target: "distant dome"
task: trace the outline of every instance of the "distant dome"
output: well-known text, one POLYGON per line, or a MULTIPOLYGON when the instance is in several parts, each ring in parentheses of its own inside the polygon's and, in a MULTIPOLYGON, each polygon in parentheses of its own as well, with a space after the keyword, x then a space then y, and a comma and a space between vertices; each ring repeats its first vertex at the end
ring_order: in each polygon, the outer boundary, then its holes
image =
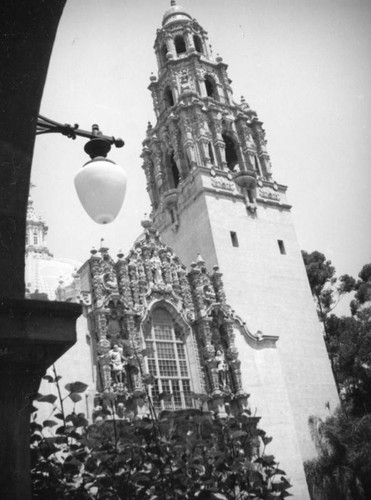
POLYGON ((47 295, 49 300, 56 300, 56 290, 61 283, 65 286, 70 284, 73 280, 73 276, 81 266, 81 263, 75 260, 69 259, 41 258, 34 254, 29 254, 26 258, 26 263, 25 282, 29 292, 33 293, 37 290, 38 293, 43 293, 47 295))
POLYGON ((172 0, 170 9, 168 9, 165 13, 163 17, 162 24, 162 26, 169 25, 170 23, 179 22, 189 21, 193 19, 192 18, 186 11, 182 6, 176 4, 175 0, 172 0))

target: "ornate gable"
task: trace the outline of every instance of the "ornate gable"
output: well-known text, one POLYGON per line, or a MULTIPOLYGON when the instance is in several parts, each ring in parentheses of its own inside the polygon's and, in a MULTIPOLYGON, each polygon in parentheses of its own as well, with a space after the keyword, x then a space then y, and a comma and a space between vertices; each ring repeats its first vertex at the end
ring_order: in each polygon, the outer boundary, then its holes
POLYGON ((126 257, 120 252, 115 263, 105 247, 98 252, 92 249, 92 255, 84 268, 82 281, 89 281, 91 297, 85 301, 88 308, 97 368, 97 387, 99 398, 113 402, 117 417, 124 416, 124 402, 131 399, 134 411, 140 414, 147 412, 147 397, 158 398, 160 392, 168 392, 169 403, 156 402, 159 409, 177 409, 196 405, 192 393, 203 393, 208 396, 209 407, 221 415, 246 408, 247 397, 242 390, 240 367, 234 340, 237 321, 226 302, 221 275, 217 266, 210 275, 200 254, 188 272, 170 247, 163 243, 148 219, 142 222, 144 231, 126 257), (160 332, 163 325, 153 322, 154 314, 160 310, 168 325, 166 332, 160 332))

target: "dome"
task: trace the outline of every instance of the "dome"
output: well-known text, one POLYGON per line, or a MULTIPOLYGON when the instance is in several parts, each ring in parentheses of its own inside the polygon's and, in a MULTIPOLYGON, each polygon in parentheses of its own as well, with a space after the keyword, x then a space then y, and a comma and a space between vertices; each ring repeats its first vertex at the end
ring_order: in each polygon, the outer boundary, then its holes
POLYGON ((192 20, 192 18, 186 11, 182 6, 176 4, 175 0, 172 0, 170 9, 167 10, 163 16, 162 25, 163 26, 168 25, 175 22, 183 22, 192 20))
POLYGON ((26 258, 25 280, 29 293, 33 293, 46 294, 49 300, 56 300, 56 291, 61 282, 65 286, 70 285, 77 270, 81 267, 81 263, 75 260, 69 259, 43 258, 34 254, 29 254, 26 258))

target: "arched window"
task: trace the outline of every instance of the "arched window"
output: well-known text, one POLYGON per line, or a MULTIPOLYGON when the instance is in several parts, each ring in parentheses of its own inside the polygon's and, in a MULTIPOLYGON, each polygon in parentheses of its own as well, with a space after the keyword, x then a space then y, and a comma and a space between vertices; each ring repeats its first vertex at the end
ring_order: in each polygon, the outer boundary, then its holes
POLYGON ((38 234, 36 230, 34 230, 33 235, 33 243, 34 245, 38 245, 38 234))
POLYGON ((179 55, 186 52, 186 47, 184 37, 181 35, 177 35, 174 40, 175 47, 177 54, 178 55, 179 55))
POLYGON ((228 168, 232 171, 236 170, 236 166, 238 166, 238 158, 236 148, 234 141, 229 135, 223 134, 222 135, 225 144, 225 148, 226 160, 228 168))
POLYGON ((168 154, 167 158, 168 172, 169 176, 168 174, 169 185, 170 189, 173 189, 177 187, 181 179, 179 171, 176 163, 174 157, 174 153, 170 153, 172 154, 168 154))
POLYGON ((174 101, 172 91, 169 86, 167 86, 164 91, 164 101, 166 108, 168 108, 174 105, 174 101))
POLYGON ((165 65, 167 61, 166 55, 168 51, 167 48, 166 44, 163 44, 161 48, 161 57, 163 65, 165 65))
POLYGON ((192 407, 190 372, 184 343, 179 334, 174 327, 174 323, 172 317, 165 308, 159 307, 152 312, 152 327, 146 338, 146 348, 150 348, 150 352, 147 356, 148 371, 156 379, 150 388, 151 395, 154 405, 159 409, 178 409, 192 407), (169 397, 159 398, 159 395, 165 393, 169 397))
POLYGON ((209 75, 206 75, 205 78, 205 84, 207 96, 210 97, 214 98, 215 100, 219 100, 216 83, 214 79, 209 75))
POLYGON ((258 175, 260 175, 261 177, 262 174, 260 166, 259 160, 257 156, 258 155, 254 155, 255 170, 257 171, 258 175))
POLYGON ((214 164, 215 163, 213 151, 211 144, 212 143, 208 143, 208 147, 209 157, 212 164, 214 164))
POLYGON ((197 52, 202 53, 203 53, 203 49, 201 40, 199 36, 198 35, 194 35, 193 37, 194 43, 195 48, 197 52))

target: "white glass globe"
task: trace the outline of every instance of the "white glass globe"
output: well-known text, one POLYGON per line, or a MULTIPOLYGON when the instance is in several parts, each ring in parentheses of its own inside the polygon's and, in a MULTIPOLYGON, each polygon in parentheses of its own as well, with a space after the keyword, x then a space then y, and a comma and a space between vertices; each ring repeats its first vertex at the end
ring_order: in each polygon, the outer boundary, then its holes
POLYGON ((117 216, 122 206, 126 192, 127 178, 126 172, 122 167, 107 159, 102 157, 97 157, 85 164, 83 168, 77 172, 74 181, 76 190, 81 203, 88 215, 96 222, 100 224, 106 224, 112 222, 117 216))

